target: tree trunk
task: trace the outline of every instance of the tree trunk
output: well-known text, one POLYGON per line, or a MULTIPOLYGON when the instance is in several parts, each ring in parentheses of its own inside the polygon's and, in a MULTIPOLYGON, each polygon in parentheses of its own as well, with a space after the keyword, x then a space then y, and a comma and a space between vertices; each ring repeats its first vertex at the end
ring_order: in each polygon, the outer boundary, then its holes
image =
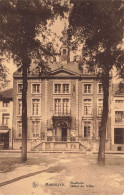
POLYGON ((23 78, 23 83, 22 98, 22 147, 21 158, 23 162, 27 160, 27 66, 24 62, 23 64, 23 74, 22 72, 23 78))
POLYGON ((105 149, 106 135, 106 131, 108 116, 108 106, 109 100, 108 102, 109 98, 109 71, 107 67, 105 73, 104 71, 103 84, 103 111, 102 116, 101 127, 101 131, 100 142, 98 156, 98 164, 103 165, 105 165, 105 149))

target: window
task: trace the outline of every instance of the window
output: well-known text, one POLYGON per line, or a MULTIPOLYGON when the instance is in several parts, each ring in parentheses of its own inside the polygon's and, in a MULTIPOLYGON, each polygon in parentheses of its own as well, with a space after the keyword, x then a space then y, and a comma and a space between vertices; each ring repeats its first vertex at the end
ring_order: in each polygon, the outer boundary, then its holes
POLYGON ((114 131, 114 144, 124 144, 124 128, 115 128, 114 131))
POLYGON ((32 93, 35 94, 39 94, 40 92, 40 84, 32 84, 32 93))
POLYGON ((3 101, 3 107, 8 107, 9 103, 9 101, 3 101))
POLYGON ((124 111, 115 111, 115 122, 124 122, 124 111))
POLYGON ((32 115, 40 115, 40 99, 32 99, 32 115))
POLYGON ((103 93, 103 88, 102 84, 98 84, 98 93, 101 94, 103 93))
POLYGON ((63 108, 63 113, 69 113, 69 99, 64 99, 62 100, 63 108))
POLYGON ((18 121, 17 124, 18 133, 18 137, 22 137, 22 121, 18 121))
POLYGON ((88 74, 89 73, 89 69, 85 67, 84 69, 83 67, 83 72, 84 74, 88 74))
POLYGON ((103 99, 98 99, 98 115, 102 115, 103 109, 103 99))
POLYGON ((90 137, 91 131, 91 123, 89 122, 85 122, 84 125, 84 138, 90 137))
POLYGON ((57 93, 61 93, 61 84, 56 84, 54 85, 55 89, 54 92, 57 93))
POLYGON ((63 93, 69 93, 69 84, 63 84, 63 93))
POLYGON ((22 115, 22 99, 18 99, 18 115, 22 115))
POLYGON ((3 114, 2 117, 2 124, 8 126, 9 118, 9 114, 3 114))
POLYGON ((54 93, 61 94, 69 94, 70 86, 69 84, 54 84, 54 93))
POLYGON ((54 108, 55 114, 69 114, 70 110, 69 104, 70 106, 69 102, 70 104, 69 99, 64 99, 66 98, 62 99, 54 99, 54 108))
POLYGON ((61 113, 61 99, 55 99, 54 102, 54 107, 55 113, 61 113))
POLYGON ((92 84, 84 84, 84 93, 92 93, 92 84))
POLYGON ((100 139, 101 133, 101 122, 99 120, 98 125, 98 136, 100 139))
POLYGON ((66 49, 63 49, 63 53, 65 56, 66 52, 66 49))
POLYGON ((39 137, 40 129, 40 121, 32 121, 32 133, 33 137, 39 137))
POLYGON ((124 107, 124 100, 115 100, 115 108, 120 108, 124 107))
POLYGON ((84 99, 84 115, 91 115, 92 113, 92 100, 90 99, 84 99))
POLYGON ((21 94, 22 93, 23 85, 24 84, 18 84, 18 93, 21 94))

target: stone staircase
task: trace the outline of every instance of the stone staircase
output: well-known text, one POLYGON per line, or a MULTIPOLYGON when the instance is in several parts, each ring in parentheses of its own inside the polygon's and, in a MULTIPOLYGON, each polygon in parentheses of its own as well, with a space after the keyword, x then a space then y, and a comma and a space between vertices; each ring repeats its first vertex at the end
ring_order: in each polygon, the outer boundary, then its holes
POLYGON ((61 141, 43 141, 39 139, 40 140, 37 140, 33 145, 32 143, 32 147, 31 150, 34 151, 81 151, 85 152, 87 151, 87 147, 84 145, 85 144, 79 141, 70 141, 72 142, 68 141, 67 142, 61 141))

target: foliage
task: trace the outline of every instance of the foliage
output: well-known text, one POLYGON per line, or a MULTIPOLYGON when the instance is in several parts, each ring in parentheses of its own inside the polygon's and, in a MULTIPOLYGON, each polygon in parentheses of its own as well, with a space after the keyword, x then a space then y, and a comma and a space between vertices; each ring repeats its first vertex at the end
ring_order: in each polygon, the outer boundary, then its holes
POLYGON ((64 16, 64 12, 68 10, 67 9, 66 0, 62 2, 59 0, 55 1, 49 0, 43 1, 45 0, 0 0, 0 11, 1 15, 0 20, 0 52, 5 54, 10 55, 20 68, 22 71, 23 88, 22 93, 22 160, 25 161, 27 160, 27 96, 26 98, 27 92, 27 78, 31 63, 33 62, 37 63, 39 58, 39 64, 43 70, 44 66, 45 56, 52 55, 54 51, 52 43, 47 42, 45 45, 45 40, 47 39, 47 35, 50 34, 47 28, 48 21, 52 21, 48 23, 51 25, 58 15, 62 17, 64 16))
POLYGON ((6 87, 9 81, 7 78, 8 73, 8 69, 3 63, 3 59, 1 56, 0 61, 0 90, 1 90, 5 87, 6 87))
POLYGON ((82 53, 82 58, 84 65, 86 61, 86 63, 92 67, 96 66, 101 69, 100 73, 98 76, 102 83, 103 87, 103 109, 101 125, 101 131, 100 144, 98 158, 98 162, 104 164, 105 162, 105 152, 106 132, 106 128, 108 116, 108 112, 109 108, 108 106, 109 90, 109 78, 110 80, 109 73, 111 69, 115 66, 122 74, 123 64, 122 42, 123 38, 123 18, 124 8, 122 0, 114 1, 101 1, 81 0, 77 1, 71 0, 72 6, 69 21, 70 25, 69 32, 70 39, 75 38, 74 45, 81 43, 83 44, 82 53))
POLYGON ((47 0, 45 2, 41 0, 0 0, 0 11, 1 15, 0 20, 0 38, 1 36, 0 43, 1 47, 0 48, 1 52, 9 52, 17 63, 19 65, 21 64, 23 59, 24 59, 24 55, 27 59, 27 65, 28 67, 31 62, 31 58, 37 57, 36 56, 36 52, 38 55, 38 50, 40 54, 40 55, 44 56, 45 54, 49 55, 52 49, 50 46, 50 44, 46 45, 44 44, 48 34, 47 24, 49 20, 53 21, 57 16, 59 13, 62 17, 64 16, 63 12, 67 10, 66 4, 66 0, 64 5, 61 5, 60 0, 55 1, 47 0), (40 33, 41 38, 39 41, 38 37, 40 33), (41 39, 42 41, 42 45, 40 41, 41 39))
POLYGON ((122 68, 123 59, 122 50, 120 46, 122 44, 123 34, 123 13, 124 9, 123 4, 121 0, 115 1, 99 1, 83 0, 77 1, 71 0, 72 5, 72 9, 69 20, 70 20, 70 26, 69 33, 71 37, 72 35, 76 37, 76 42, 80 43, 79 42, 79 41, 83 43, 83 49, 82 53, 83 57, 83 60, 86 60, 90 65, 91 66, 95 66, 97 63, 98 67, 104 69, 107 65, 110 71, 114 65, 115 66, 119 69, 122 68))

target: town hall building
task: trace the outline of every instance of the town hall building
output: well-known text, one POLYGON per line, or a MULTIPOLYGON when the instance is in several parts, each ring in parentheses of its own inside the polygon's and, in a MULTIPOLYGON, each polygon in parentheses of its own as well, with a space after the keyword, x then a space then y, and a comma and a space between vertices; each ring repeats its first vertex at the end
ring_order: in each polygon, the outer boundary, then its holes
MULTIPOLYGON (((100 124, 101 126, 101 121, 103 105, 103 94, 102 85, 97 79, 97 69, 91 72, 90 73, 88 68, 85 64, 80 69, 79 62, 70 62, 70 51, 68 46, 63 39, 63 43, 60 49, 60 56, 59 61, 54 61, 49 64, 51 70, 48 75, 39 76, 39 75, 35 67, 28 76, 27 104, 27 109, 28 117, 27 121, 28 131, 28 150, 36 150, 57 151, 61 150, 74 151, 80 150, 84 151, 89 150, 98 150, 100 133, 101 131, 100 124)), ((13 76, 13 108, 14 112, 13 115, 13 149, 21 149, 22 129, 22 76, 20 72, 16 71, 13 76)), ((107 124, 106 145, 106 149, 110 151, 111 133, 111 128, 110 111, 107 124)))

